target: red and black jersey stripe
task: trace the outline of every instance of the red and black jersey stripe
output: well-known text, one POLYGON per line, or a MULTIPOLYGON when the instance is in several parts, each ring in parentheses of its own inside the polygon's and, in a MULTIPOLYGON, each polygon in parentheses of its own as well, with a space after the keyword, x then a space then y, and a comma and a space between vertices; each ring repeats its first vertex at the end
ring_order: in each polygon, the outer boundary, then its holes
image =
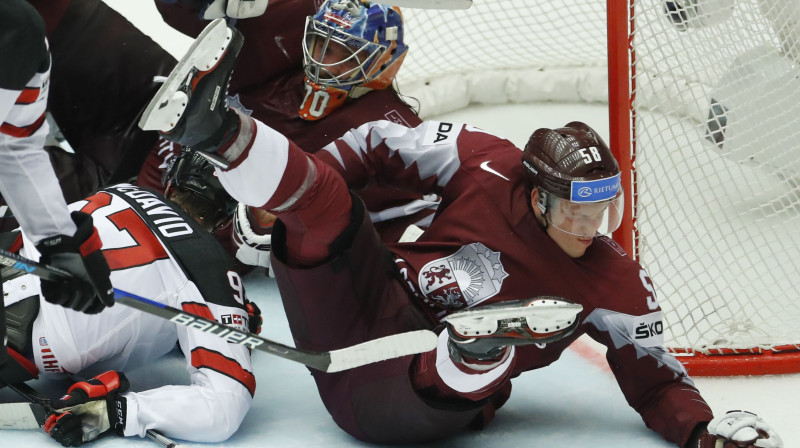
POLYGON ((32 88, 26 87, 20 94, 14 104, 20 105, 24 105, 31 104, 37 101, 39 97, 41 89, 37 88, 32 88))
POLYGON ((208 319, 213 321, 217 321, 210 310, 207 305, 200 303, 192 303, 186 302, 181 305, 181 307, 185 312, 208 319))
POLYGON ((235 360, 228 358, 217 352, 201 347, 192 350, 191 355, 191 360, 192 366, 198 369, 205 368, 218 372, 242 384, 249 392, 251 396, 254 396, 256 384, 254 374, 246 370, 235 360))
POLYGON ((31 124, 26 126, 20 127, 15 126, 8 123, 3 123, 0 127, 0 132, 18 138, 28 137, 32 135, 41 127, 45 120, 45 114, 42 114, 35 122, 31 124))

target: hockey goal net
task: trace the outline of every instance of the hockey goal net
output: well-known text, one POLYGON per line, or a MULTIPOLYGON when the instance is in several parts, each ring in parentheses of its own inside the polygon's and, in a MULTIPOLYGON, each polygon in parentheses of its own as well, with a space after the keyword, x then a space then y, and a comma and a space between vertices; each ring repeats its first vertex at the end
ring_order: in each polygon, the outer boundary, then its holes
MULTIPOLYGON (((412 47, 398 78, 400 91, 419 99, 421 116, 431 116, 477 103, 538 102, 607 102, 610 110, 610 143, 623 167, 629 213, 616 238, 647 269, 658 290, 658 299, 666 315, 665 345, 696 375, 728 375, 800 372, 800 100, 800 22, 800 2, 793 0, 608 0, 608 4, 583 0, 476 0, 472 8, 462 11, 405 10, 407 40, 412 47), (666 3, 678 3, 674 9, 665 10, 666 3)), ((520 126, 537 127, 523 119, 520 126)))

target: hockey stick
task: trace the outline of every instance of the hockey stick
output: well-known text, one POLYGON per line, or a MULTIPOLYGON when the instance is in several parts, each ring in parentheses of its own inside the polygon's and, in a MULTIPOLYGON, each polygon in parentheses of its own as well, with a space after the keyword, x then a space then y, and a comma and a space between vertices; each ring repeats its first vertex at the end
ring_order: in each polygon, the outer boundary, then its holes
POLYGON ((394 6, 419 9, 433 9, 448 10, 467 9, 472 6, 472 0, 377 0, 374 2, 388 6, 394 6))
MULTIPOLYGON (((225 325, 118 289, 114 289, 115 302, 169 320, 174 323, 222 338, 228 342, 238 344, 283 358, 294 361, 324 372, 332 373, 354 368, 377 362, 433 350, 437 346, 438 337, 431 330, 419 330, 396 334, 372 340, 345 348, 329 351, 312 351, 295 348, 252 334, 225 325)), ((16 254, 0 249, 0 264, 8 266, 25 273, 29 273, 47 280, 56 281, 71 277, 70 273, 54 267, 35 262, 16 254)))
POLYGON ((0 403, 0 430, 8 429, 15 430, 38 429, 43 425, 48 411, 42 406, 36 403, 24 402, 18 403, 0 403))
MULTIPOLYGON (((55 411, 51 404, 49 399, 45 397, 26 383, 7 385, 13 390, 30 402, 28 403, 6 403, 0 404, 0 429, 34 429, 43 427, 47 414, 55 411)), ((146 437, 166 448, 180 448, 181 445, 167 437, 153 430, 147 430, 146 437)), ((97 429, 89 426, 83 426, 84 435, 89 435, 97 429)))

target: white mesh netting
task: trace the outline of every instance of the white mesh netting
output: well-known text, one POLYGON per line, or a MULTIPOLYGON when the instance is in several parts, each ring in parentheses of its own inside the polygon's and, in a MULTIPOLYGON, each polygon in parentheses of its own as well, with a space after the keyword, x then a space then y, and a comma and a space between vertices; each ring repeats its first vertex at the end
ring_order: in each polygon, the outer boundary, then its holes
POLYGON ((800 166, 798 115, 800 92, 792 35, 785 26, 799 11, 797 1, 747 1, 711 0, 694 2, 684 12, 680 27, 671 24, 658 6, 664 2, 636 2, 634 21, 636 134, 638 256, 660 287, 662 304, 669 317, 669 343, 695 349, 769 347, 800 342, 800 306, 797 301, 800 282, 800 190, 797 183, 800 166), (783 31, 779 34, 773 25, 778 23, 783 31))
POLYGON ((411 47, 397 78, 400 91, 419 100, 421 104, 420 115, 427 117, 466 107, 470 103, 521 103, 542 101, 589 102, 607 102, 607 89, 605 11, 604 2, 588 2, 584 0, 541 1, 525 0, 477 0, 469 10, 444 11, 404 9, 406 40, 411 47))

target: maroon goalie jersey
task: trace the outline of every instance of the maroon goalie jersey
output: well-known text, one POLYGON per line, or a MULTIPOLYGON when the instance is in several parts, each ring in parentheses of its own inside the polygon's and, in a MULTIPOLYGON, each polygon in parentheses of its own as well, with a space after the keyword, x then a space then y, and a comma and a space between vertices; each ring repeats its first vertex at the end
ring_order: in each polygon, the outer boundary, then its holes
MULTIPOLYGON (((417 126, 422 122, 411 107, 404 103, 393 89, 371 91, 355 100, 351 100, 321 120, 309 121, 299 118, 298 111, 305 95, 302 46, 306 17, 315 13, 323 1, 319 0, 271 0, 265 13, 257 17, 237 20, 234 25, 244 36, 245 40, 231 81, 229 106, 235 107, 286 136, 306 152, 313 153, 351 129, 370 121, 387 120, 409 127, 417 126)), ((385 241, 396 241, 407 225, 413 223, 427 224, 423 219, 430 216, 435 208, 435 202, 420 195, 383 186, 372 185, 357 192, 373 215, 373 221, 380 221, 381 233, 385 241)), ((156 3, 164 20, 172 27, 190 36, 197 36, 208 22, 200 19, 195 8, 179 3, 167 3, 160 1, 156 3)), ((149 166, 140 175, 139 184, 153 188, 160 188, 160 175, 147 174, 154 167, 165 168, 164 158, 169 153, 161 152, 159 156, 154 152, 146 162, 149 166)))
POLYGON ((316 155, 338 169, 350 185, 359 185, 376 175, 386 182, 418 192, 439 194, 443 200, 431 225, 416 242, 389 245, 409 290, 437 321, 452 311, 489 303, 542 296, 557 296, 582 304, 581 327, 567 339, 554 343, 512 347, 512 355, 500 366, 481 375, 467 375, 454 365, 447 352, 447 331, 442 334, 436 360, 437 373, 443 385, 468 397, 524 372, 550 365, 577 338, 585 333, 607 347, 607 360, 629 404, 641 415, 646 424, 671 442, 684 443, 697 423, 710 420, 713 416, 680 363, 663 348, 663 318, 653 285, 646 271, 610 238, 597 237, 581 258, 570 258, 538 224, 530 207, 530 197, 523 180, 520 150, 510 142, 471 126, 431 121, 411 130, 386 121, 364 124, 316 155))
MULTIPOLYGON (((305 94, 304 85, 302 42, 306 17, 316 12, 322 0, 271 0, 265 13, 257 17, 237 20, 234 25, 243 35, 245 39, 231 82, 229 92, 251 116, 273 128, 297 144, 306 152, 313 153, 351 129, 369 121, 386 120, 413 127, 422 122, 409 106, 402 102, 392 89, 372 91, 354 101, 350 101, 332 114, 318 121, 305 121, 298 116, 299 106, 305 94)), ((190 36, 197 36, 209 22, 198 18, 198 13, 194 8, 178 3, 157 2, 158 9, 167 24, 190 36)))

